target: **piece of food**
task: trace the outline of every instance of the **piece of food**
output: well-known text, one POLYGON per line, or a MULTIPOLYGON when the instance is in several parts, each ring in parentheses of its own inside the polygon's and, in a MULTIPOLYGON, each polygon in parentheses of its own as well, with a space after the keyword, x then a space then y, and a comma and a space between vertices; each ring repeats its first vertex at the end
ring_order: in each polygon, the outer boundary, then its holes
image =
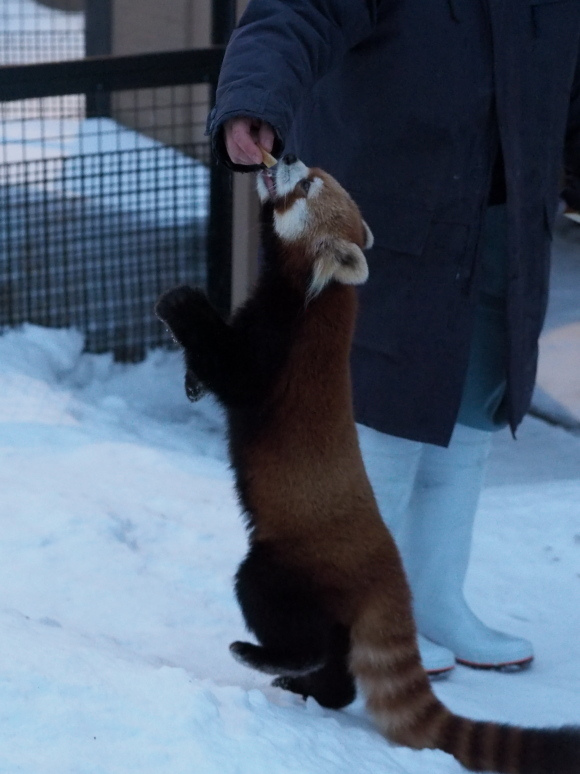
POLYGON ((267 168, 271 168, 277 163, 277 159, 272 156, 268 151, 258 144, 262 155, 262 160, 264 164, 267 168))

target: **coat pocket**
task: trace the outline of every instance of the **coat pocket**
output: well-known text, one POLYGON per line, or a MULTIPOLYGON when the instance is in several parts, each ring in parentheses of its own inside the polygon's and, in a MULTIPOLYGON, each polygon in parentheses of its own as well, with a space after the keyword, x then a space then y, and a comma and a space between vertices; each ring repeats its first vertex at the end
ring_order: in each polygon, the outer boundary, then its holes
POLYGON ((427 241, 433 217, 433 210, 426 208, 424 203, 418 200, 383 197, 379 199, 372 197, 368 192, 352 191, 352 196, 359 206, 373 233, 375 245, 399 253, 404 253, 416 256, 422 255, 427 241))

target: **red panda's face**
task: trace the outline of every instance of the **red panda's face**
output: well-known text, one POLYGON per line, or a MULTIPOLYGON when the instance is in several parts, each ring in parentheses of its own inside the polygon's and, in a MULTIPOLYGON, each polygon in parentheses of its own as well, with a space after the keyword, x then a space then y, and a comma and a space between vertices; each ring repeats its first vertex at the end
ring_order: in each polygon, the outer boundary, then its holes
POLYGON ((368 268, 362 250, 372 246, 372 235, 353 200, 332 176, 320 169, 307 167, 295 157, 287 155, 272 168, 259 173, 257 185, 258 193, 262 204, 271 203, 273 207, 273 230, 286 246, 297 248, 288 252, 294 255, 296 261, 307 262, 311 275, 309 295, 314 297, 332 280, 346 284, 361 284, 367 280, 368 268))

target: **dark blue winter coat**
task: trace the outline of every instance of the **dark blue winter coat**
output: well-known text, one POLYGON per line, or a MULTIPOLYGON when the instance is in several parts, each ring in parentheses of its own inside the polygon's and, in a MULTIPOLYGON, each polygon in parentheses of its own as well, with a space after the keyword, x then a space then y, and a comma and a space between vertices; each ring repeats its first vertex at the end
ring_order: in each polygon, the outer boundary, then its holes
POLYGON ((363 289, 353 355, 353 380, 357 419, 380 430, 412 439, 446 445, 453 429, 464 382, 480 274, 480 238, 494 160, 500 143, 505 161, 508 214, 508 404, 510 425, 514 431, 529 407, 536 373, 537 345, 547 302, 550 234, 557 205, 564 152, 572 162, 580 156, 580 70, 576 72, 580 39, 580 0, 252 0, 228 46, 209 126, 217 153, 226 161, 220 127, 226 119, 239 115, 255 116, 272 124, 280 139, 277 149, 295 152, 306 164, 324 167, 339 179, 357 201, 374 234, 375 246, 368 254, 370 277, 363 289))

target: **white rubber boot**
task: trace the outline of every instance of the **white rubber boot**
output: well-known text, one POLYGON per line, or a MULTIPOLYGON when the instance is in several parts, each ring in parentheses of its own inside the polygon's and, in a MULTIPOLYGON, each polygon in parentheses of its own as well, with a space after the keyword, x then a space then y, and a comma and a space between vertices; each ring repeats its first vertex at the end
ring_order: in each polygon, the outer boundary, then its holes
POLYGON ((395 539, 403 523, 412 494, 424 444, 382 433, 364 425, 357 425, 360 446, 366 470, 382 515, 395 539))
POLYGON ((415 615, 419 631, 430 640, 451 650, 459 662, 479 668, 516 668, 528 665, 533 658, 532 645, 528 641, 492 630, 479 620, 465 602, 463 590, 469 559, 473 524, 482 486, 492 433, 456 424, 450 446, 446 448, 424 444, 408 512, 397 538, 413 594, 415 615))
MULTIPOLYGON (((366 469, 382 515, 396 541, 407 511, 413 490, 418 467, 424 444, 388 435, 362 425, 358 425, 359 440, 366 469)), ((419 635, 419 647, 423 664, 426 670, 432 677, 443 676, 455 667, 455 655, 446 648, 436 645, 419 635)))

